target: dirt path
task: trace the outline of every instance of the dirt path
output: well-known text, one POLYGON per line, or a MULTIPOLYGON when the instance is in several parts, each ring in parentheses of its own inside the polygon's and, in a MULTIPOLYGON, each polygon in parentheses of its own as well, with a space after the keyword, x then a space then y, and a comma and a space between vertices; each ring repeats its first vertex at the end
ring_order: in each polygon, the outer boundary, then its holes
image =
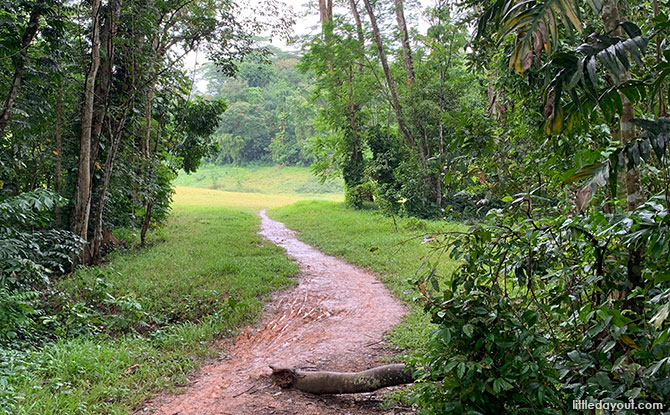
POLYGON ((259 326, 249 329, 238 336, 221 359, 202 368, 187 388, 185 394, 157 397, 137 413, 153 413, 166 415, 263 414, 400 414, 408 411, 394 410, 378 410, 379 394, 366 394, 317 397, 294 391, 281 390, 271 382, 269 364, 278 364, 284 366, 324 370, 357 371, 377 365, 385 353, 382 334, 398 323, 406 310, 371 273, 333 257, 324 254, 297 239, 296 234, 281 223, 268 218, 263 209, 260 213, 262 220, 262 235, 285 249, 300 264, 299 284, 294 288, 278 293, 268 307, 259 326))

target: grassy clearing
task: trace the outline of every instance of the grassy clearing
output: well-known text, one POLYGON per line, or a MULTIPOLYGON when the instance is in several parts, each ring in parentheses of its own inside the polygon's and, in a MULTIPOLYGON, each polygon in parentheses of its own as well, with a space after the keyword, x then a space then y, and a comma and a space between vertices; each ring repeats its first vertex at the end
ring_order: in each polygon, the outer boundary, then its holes
MULTIPOLYGON (((433 262, 437 259, 433 250, 434 245, 430 243, 422 243, 425 235, 441 232, 463 230, 464 226, 460 224, 402 218, 397 220, 397 231, 392 219, 373 211, 364 211, 349 209, 344 204, 324 201, 302 201, 295 204, 272 209, 269 213, 274 219, 284 222, 289 228, 300 231, 299 238, 308 243, 331 255, 342 257, 353 263, 375 271, 395 295, 411 305, 410 312, 399 326, 389 334, 389 338, 397 347, 420 351, 433 327, 418 303, 411 301, 414 297, 414 282, 417 278, 417 272, 425 259, 433 262)), ((455 264, 443 256, 439 264, 437 276, 443 278, 449 276, 455 264)))
POLYGON ((234 192, 249 193, 295 195, 302 195, 306 198, 313 199, 328 199, 337 198, 343 193, 342 180, 335 180, 322 183, 313 175, 308 167, 288 166, 266 166, 244 167, 209 165, 204 165, 191 175, 181 174, 175 182, 175 186, 204 188, 234 192))
MULTIPOLYGON (((247 212, 223 207, 243 202, 229 199, 231 195, 179 189, 169 225, 159 233, 160 241, 143 250, 114 254, 105 268, 82 271, 58 284, 75 299, 91 296, 91 287, 103 280, 108 292, 116 298, 125 298, 130 307, 141 307, 141 317, 150 326, 144 334, 133 333, 115 337, 104 334, 81 336, 46 346, 41 350, 3 354, 0 359, 0 401, 1 413, 32 414, 120 414, 128 412, 157 391, 183 383, 187 374, 214 351, 213 341, 228 335, 242 324, 250 322, 259 315, 265 297, 270 291, 291 284, 290 276, 297 272, 297 266, 285 256, 282 249, 264 242, 257 233, 259 222, 254 206, 246 207, 247 212)), ((266 198, 266 205, 276 206, 290 201, 282 198, 266 198)))

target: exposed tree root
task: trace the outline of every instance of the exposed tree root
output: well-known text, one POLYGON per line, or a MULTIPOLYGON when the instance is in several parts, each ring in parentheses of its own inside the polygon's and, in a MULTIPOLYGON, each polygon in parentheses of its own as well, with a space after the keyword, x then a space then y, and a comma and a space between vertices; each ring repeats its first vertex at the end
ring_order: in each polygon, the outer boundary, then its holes
POLYGON ((350 373, 346 372, 308 371, 286 368, 269 367, 273 370, 273 378, 276 384, 283 388, 292 388, 317 395, 326 394, 358 393, 371 392, 386 387, 412 383, 413 379, 410 371, 402 364, 394 364, 374 368, 359 372, 350 373))

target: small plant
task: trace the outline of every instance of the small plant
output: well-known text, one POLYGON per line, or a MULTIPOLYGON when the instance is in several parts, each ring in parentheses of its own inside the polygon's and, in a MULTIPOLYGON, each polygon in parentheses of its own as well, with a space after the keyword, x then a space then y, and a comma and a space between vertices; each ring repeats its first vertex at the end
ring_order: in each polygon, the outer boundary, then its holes
POLYGON ((374 201, 375 189, 374 183, 367 182, 356 186, 352 188, 347 188, 345 192, 345 202, 350 206, 358 209, 362 208, 366 202, 370 202, 374 201))

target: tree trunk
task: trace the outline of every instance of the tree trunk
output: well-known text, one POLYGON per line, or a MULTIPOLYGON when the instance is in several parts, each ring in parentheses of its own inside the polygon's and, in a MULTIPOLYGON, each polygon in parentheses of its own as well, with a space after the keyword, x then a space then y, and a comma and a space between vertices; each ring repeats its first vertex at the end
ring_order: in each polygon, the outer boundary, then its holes
MULTIPOLYGON (((665 93, 663 85, 659 85, 658 96, 659 100, 658 117, 668 116, 667 105, 665 98, 665 93)), ((662 59, 662 51, 661 46, 662 40, 661 36, 656 36, 656 52, 657 56, 656 63, 660 63, 662 59)), ((658 0, 653 0, 653 9, 655 19, 660 13, 658 0)))
POLYGON ((116 156, 123 133, 126 121, 128 109, 133 104, 129 104, 120 119, 115 131, 112 131, 111 125, 111 121, 107 122, 110 125, 109 130, 110 142, 104 166, 104 174, 98 197, 98 207, 94 221, 94 235, 90 245, 90 259, 95 265, 101 262, 103 254, 102 250, 104 241, 104 209, 108 191, 110 186, 113 169, 116 156))
POLYGON ((391 105, 394 110, 401 132, 410 146, 419 153, 423 164, 425 164, 425 159, 421 150, 414 139, 408 127, 403 114, 398 95, 396 86, 391 73, 381 37, 380 31, 372 8, 369 0, 363 0, 372 28, 382 67, 388 86, 391 97, 391 105))
POLYGON ((415 81, 415 75, 410 44, 408 31, 404 15, 403 0, 394 0, 395 10, 398 27, 400 31, 401 41, 403 51, 404 63, 407 75, 408 83, 412 85, 415 81))
MULTIPOLYGON (((325 27, 327 23, 331 22, 332 14, 332 10, 333 6, 332 4, 332 0, 319 0, 319 4, 320 20, 321 24, 325 27)), ((324 35, 328 32, 322 28, 324 35)))
POLYGON ((11 110, 14 105, 20 89, 23 76, 23 72, 27 57, 28 50, 34 39, 38 31, 41 14, 41 9, 43 6, 44 1, 37 1, 30 15, 28 23, 24 31, 21 41, 21 48, 19 51, 16 62, 12 81, 0 115, 0 137, 4 136, 4 132, 11 116, 11 110))
MULTIPOLYGON (((644 202, 644 198, 641 185, 639 167, 631 170, 626 169, 625 177, 627 204, 627 209, 630 211, 634 210, 644 202)), ((620 96, 623 102, 623 112, 620 118, 619 127, 619 131, 621 143, 625 145, 636 139, 635 128, 633 122, 635 115, 634 107, 628 98, 624 94, 620 92, 620 96)), ((641 286, 643 285, 641 264, 644 256, 644 246, 630 248, 627 266, 628 278, 633 287, 641 286)), ((607 31, 619 36, 626 35, 619 25, 621 19, 616 0, 607 0, 603 6, 602 15, 602 20, 607 31)), ((634 310, 639 309, 640 305, 635 301, 631 301, 628 306, 634 310)), ((629 79, 629 75, 625 72, 621 80, 623 83, 629 79)))
POLYGON ((272 367, 274 381, 282 388, 292 388, 316 395, 329 394, 358 393, 371 392, 386 387, 412 383, 413 379, 410 371, 402 364, 393 364, 370 369, 360 372, 349 373, 345 372, 309 371, 305 371, 294 369, 272 367))
MULTIPOLYGON (((62 155, 63 109, 63 99, 64 77, 61 77, 60 82, 59 89, 56 96, 55 109, 55 118, 54 139, 56 148, 55 152, 56 159, 54 177, 54 190, 59 196, 62 189, 62 155)), ((55 210, 55 216, 56 226, 60 228, 62 224, 62 212, 60 206, 56 205, 55 210)))
MULTIPOLYGON (((151 155, 151 149, 150 144, 153 101, 155 94, 155 77, 149 88, 145 105, 143 138, 142 145, 142 152, 144 167, 143 175, 148 178, 152 170, 152 166, 150 165, 151 155)), ((144 206, 145 214, 142 220, 141 237, 141 246, 145 246, 146 236, 151 219, 153 203, 153 195, 146 195, 144 206)))
POLYGON ((357 117, 357 107, 355 103, 354 88, 354 74, 353 66, 350 65, 349 70, 349 75, 348 79, 349 83, 348 94, 348 103, 349 117, 351 132, 351 139, 352 151, 350 157, 348 169, 349 169, 350 173, 355 173, 354 177, 350 177, 350 181, 353 178, 353 183, 347 183, 347 188, 361 184, 362 180, 362 175, 360 171, 360 165, 362 158, 362 154, 358 132, 357 117))
POLYGON ((109 100, 112 83, 113 71, 115 59, 115 49, 114 40, 116 37, 121 5, 121 0, 110 0, 108 10, 107 17, 101 26, 100 44, 104 51, 104 56, 101 56, 99 72, 96 81, 94 107, 91 138, 91 167, 92 171, 100 149, 100 144, 102 137, 102 133, 110 104, 109 100))
MULTIPOLYGON (((126 123, 128 113, 134 100, 134 94, 127 98, 122 114, 114 130, 112 120, 107 114, 107 110, 110 104, 109 99, 115 56, 114 40, 116 36, 120 15, 122 0, 110 0, 108 18, 104 32, 104 41, 106 56, 99 84, 105 100, 99 106, 96 122, 101 124, 95 126, 95 143, 100 141, 104 124, 108 125, 109 144, 103 170, 103 180, 97 198, 97 208, 94 220, 93 238, 90 245, 90 258, 93 263, 97 264, 101 262, 103 254, 102 250, 104 241, 104 209, 114 167, 115 160, 126 123)), ((97 149, 93 153, 97 155, 97 149)))
MULTIPOLYGON (((632 104, 625 94, 619 93, 623 103, 623 112, 620 118, 619 129, 621 143, 625 145, 635 140, 636 136, 633 120, 635 116, 635 111, 632 104)), ((628 210, 633 210, 639 206, 644 200, 642 192, 639 170, 640 169, 636 168, 632 170, 627 170, 625 179, 627 195, 627 206, 628 210)), ((619 24, 621 20, 619 9, 615 0, 609 0, 604 3, 601 17, 607 32, 612 32, 616 35, 620 36, 624 35, 623 31, 619 24)), ((627 73, 622 76, 622 82, 628 81, 629 77, 627 73)))
MULTIPOLYGON (((349 0, 349 5, 355 22, 357 33, 358 41, 361 49, 361 53, 364 53, 365 43, 365 38, 360 15, 358 11, 357 6, 355 0, 349 0)), ((361 73, 363 72, 364 66, 362 62, 358 66, 358 72, 361 73)))
MULTIPOLYGON (((91 60, 89 69, 86 76, 84 95, 84 103, 82 111, 80 145, 77 186, 75 196, 75 205, 72 220, 72 231, 83 239, 88 240, 88 223, 90 214, 91 192, 91 140, 96 78, 100 63, 99 12, 102 0, 92 0, 91 5, 92 32, 91 37, 91 60)), ((84 249, 83 262, 87 260, 86 249, 84 249)))

